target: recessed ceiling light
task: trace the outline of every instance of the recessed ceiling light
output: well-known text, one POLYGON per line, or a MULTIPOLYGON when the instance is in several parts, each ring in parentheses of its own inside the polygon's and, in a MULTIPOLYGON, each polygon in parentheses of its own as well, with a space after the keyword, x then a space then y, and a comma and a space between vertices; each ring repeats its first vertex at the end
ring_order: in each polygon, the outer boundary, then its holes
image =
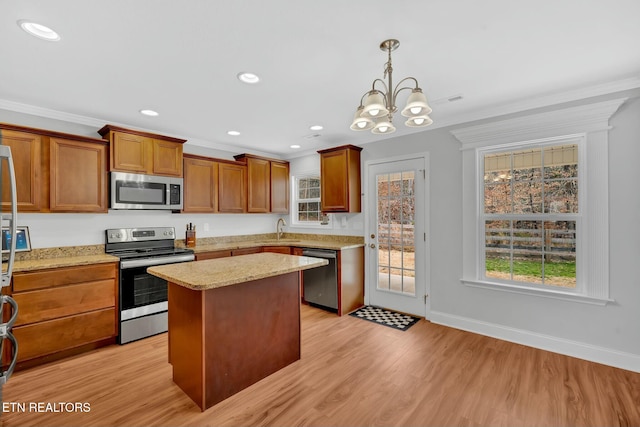
POLYGON ((249 84, 255 84, 259 82, 260 81, 260 77, 255 74, 248 72, 242 72, 237 74, 237 78, 242 82, 249 84))
POLYGON ((292 145, 289 147, 293 149, 297 149, 301 148, 301 146, 296 144, 292 145))
POLYGON ((232 130, 231 130, 227 132, 227 134, 232 136, 236 136, 240 135, 240 132, 232 130))
POLYGON ((46 26, 33 22, 26 20, 20 20, 16 22, 24 31, 34 36, 44 40, 51 41, 59 41, 61 38, 58 33, 46 26))
POLYGON ((314 125, 310 127, 310 130, 315 130, 313 131, 322 130, 323 128, 323 126, 319 125, 314 125))
POLYGON ((159 115, 159 113, 153 110, 147 109, 143 109, 139 111, 141 114, 152 117, 155 117, 159 115))

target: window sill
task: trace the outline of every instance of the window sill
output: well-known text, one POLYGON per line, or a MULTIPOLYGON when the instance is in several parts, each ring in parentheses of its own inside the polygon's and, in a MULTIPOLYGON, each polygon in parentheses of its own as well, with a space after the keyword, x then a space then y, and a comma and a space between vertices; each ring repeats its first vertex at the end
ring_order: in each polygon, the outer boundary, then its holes
POLYGON ((508 284, 476 280, 461 279, 461 282, 467 286, 486 289, 536 296, 563 300, 588 304, 604 306, 611 302, 615 300, 605 298, 595 297, 574 293, 555 290, 547 290, 531 288, 508 284))

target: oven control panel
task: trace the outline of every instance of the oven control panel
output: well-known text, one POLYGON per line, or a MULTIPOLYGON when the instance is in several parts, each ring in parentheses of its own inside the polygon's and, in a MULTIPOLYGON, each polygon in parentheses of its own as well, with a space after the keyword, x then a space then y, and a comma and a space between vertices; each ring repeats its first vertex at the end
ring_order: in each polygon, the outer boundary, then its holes
POLYGON ((119 243, 128 242, 149 241, 158 240, 175 239, 175 231, 174 227, 148 227, 144 228, 133 228, 111 229, 106 229, 106 243, 119 243))

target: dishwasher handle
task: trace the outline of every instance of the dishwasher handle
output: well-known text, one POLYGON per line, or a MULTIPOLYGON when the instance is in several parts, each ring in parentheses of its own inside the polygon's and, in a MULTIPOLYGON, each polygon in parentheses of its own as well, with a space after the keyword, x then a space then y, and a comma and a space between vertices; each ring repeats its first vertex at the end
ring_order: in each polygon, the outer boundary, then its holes
POLYGON ((337 255, 336 251, 330 250, 322 250, 308 249, 304 249, 302 254, 304 255, 302 256, 307 256, 328 259, 336 259, 337 255))

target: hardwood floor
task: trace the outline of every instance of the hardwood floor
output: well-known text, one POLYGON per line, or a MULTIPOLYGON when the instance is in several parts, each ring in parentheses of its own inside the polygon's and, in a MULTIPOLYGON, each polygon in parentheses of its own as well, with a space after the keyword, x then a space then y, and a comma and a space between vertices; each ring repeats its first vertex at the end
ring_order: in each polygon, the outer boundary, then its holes
POLYGON ((197 426, 267 425, 288 426, 319 425, 350 426, 378 425, 387 426, 521 426, 593 426, 640 425, 640 374, 622 370, 420 321, 405 333, 348 316, 339 317, 315 308, 302 306, 302 359, 203 412, 171 380, 171 367, 167 362, 167 338, 165 334, 122 346, 111 346, 83 355, 17 373, 4 386, 4 411, 0 420, 3 426, 197 426), (29 412, 29 404, 38 402, 58 404, 50 409, 61 409, 59 402, 89 403, 90 412, 29 412), (10 402, 25 403, 26 412, 8 411, 10 402))

